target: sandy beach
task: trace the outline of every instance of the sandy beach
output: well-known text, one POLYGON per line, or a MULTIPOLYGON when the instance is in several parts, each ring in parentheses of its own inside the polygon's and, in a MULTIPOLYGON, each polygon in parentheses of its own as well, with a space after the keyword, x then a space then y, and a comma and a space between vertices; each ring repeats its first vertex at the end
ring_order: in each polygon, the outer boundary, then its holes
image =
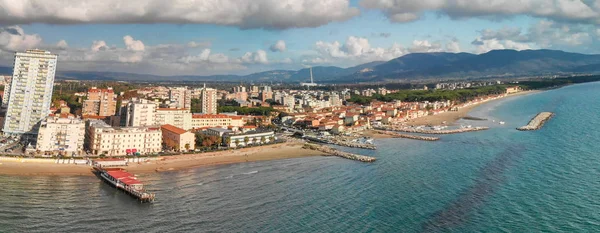
MULTIPOLYGON (((488 103, 496 100, 492 100, 490 101, 482 102, 474 104, 461 108, 457 111, 450 111, 442 113, 436 115, 432 115, 419 118, 404 123, 411 126, 432 125, 443 125, 443 122, 446 122, 446 125, 453 125, 457 121, 462 118, 468 116, 469 112, 476 107, 482 104, 488 103)), ((508 95, 504 97, 496 99, 499 100, 507 97, 525 95, 535 93, 541 91, 535 90, 530 91, 525 91, 513 94, 508 95)))
MULTIPOLYGON (((227 151, 216 152, 197 154, 191 154, 161 157, 160 159, 139 164, 130 164, 126 169, 133 173, 149 173, 188 169, 197 167, 213 165, 270 160, 294 158, 322 155, 322 152, 315 151, 302 148, 303 143, 293 142, 227 151)), ((55 164, 52 159, 30 161, 28 160, 6 159, 0 159, 0 174, 5 175, 39 175, 92 176, 91 167, 86 165, 62 164, 55 164)))

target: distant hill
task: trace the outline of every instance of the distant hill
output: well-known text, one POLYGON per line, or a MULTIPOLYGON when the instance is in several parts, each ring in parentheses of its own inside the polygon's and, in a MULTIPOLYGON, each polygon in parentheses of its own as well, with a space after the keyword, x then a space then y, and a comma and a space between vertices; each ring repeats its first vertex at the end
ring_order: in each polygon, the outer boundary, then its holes
MULTIPOLYGON (((316 66, 312 68, 315 82, 341 83, 348 82, 412 80, 431 78, 456 78, 504 77, 564 73, 600 73, 600 55, 590 55, 553 50, 525 50, 521 51, 509 50, 495 50, 482 54, 458 53, 412 53, 387 61, 377 61, 346 68, 331 66, 316 66)), ((200 76, 191 75, 165 76, 116 72, 70 71, 57 71, 57 79, 100 80, 145 81, 225 81, 236 82, 240 81, 249 82, 286 82, 293 83, 306 82, 310 80, 309 67, 298 70, 274 70, 255 73, 247 75, 222 75, 200 76)), ((13 68, 5 67, 0 67, 0 73, 11 74, 13 68)))

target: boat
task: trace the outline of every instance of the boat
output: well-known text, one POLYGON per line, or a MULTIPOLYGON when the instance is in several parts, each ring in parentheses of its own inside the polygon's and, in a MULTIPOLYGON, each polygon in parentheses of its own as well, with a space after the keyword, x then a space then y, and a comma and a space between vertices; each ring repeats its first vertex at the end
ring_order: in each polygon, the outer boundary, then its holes
POLYGON ((504 121, 500 121, 499 124, 504 125, 506 123, 504 121))
POLYGON ((138 180, 134 175, 129 173, 121 168, 104 168, 97 166, 94 169, 95 173, 103 180, 107 183, 116 188, 123 191, 128 194, 136 198, 142 202, 153 202, 155 198, 155 194, 147 192, 142 182, 138 180))

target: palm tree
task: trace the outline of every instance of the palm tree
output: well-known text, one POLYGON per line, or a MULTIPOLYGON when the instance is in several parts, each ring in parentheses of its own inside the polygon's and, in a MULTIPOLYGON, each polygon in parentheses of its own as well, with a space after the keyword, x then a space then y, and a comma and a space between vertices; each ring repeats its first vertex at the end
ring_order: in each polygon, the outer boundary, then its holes
POLYGON ((247 147, 249 140, 249 138, 247 136, 244 138, 244 142, 247 147))
POLYGON ((275 139, 274 136, 270 136, 269 139, 270 142, 273 143, 275 139))
POLYGON ((226 137, 225 141, 226 140, 227 147, 229 147, 231 143, 231 137, 226 137))
POLYGON ((262 136, 260 140, 261 140, 261 144, 264 144, 266 141, 266 137, 264 136, 262 136))
POLYGON ((184 145, 186 146, 185 147, 186 151, 189 151, 190 149, 190 144, 188 143, 184 145))
POLYGON ((235 146, 237 147, 239 145, 240 141, 239 139, 235 139, 235 146))

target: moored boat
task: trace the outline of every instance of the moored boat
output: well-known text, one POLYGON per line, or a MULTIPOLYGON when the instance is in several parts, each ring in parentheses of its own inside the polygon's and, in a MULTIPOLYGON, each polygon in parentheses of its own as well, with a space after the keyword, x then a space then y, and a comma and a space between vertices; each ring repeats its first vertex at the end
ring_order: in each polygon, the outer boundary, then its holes
POLYGON ((142 202, 153 202, 155 198, 155 194, 147 192, 142 182, 138 180, 134 175, 129 173, 123 169, 119 168, 108 168, 94 167, 95 171, 100 178, 112 186, 127 193, 132 196, 136 198, 142 202))

